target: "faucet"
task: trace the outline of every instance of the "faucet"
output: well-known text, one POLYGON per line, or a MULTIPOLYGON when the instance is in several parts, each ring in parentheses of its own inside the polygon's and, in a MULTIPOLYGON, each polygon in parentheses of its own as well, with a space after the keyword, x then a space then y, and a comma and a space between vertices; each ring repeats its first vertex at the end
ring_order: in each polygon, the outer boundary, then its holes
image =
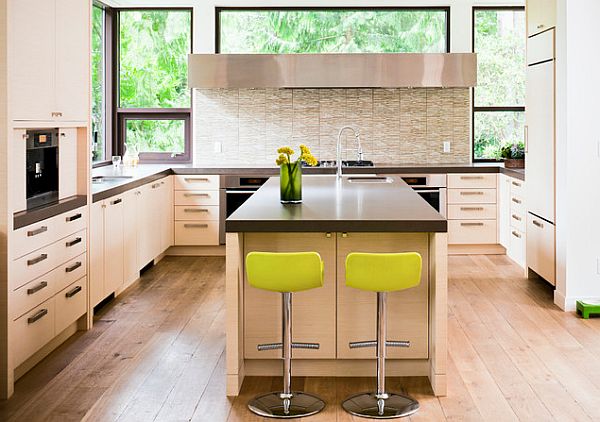
POLYGON ((358 145, 358 151, 357 149, 358 157, 358 162, 362 161, 363 153, 360 138, 360 130, 356 129, 351 126, 345 126, 340 129, 338 136, 337 144, 336 148, 336 152, 337 178, 341 180, 342 174, 342 154, 341 137, 344 131, 348 129, 353 131, 356 140, 358 145))

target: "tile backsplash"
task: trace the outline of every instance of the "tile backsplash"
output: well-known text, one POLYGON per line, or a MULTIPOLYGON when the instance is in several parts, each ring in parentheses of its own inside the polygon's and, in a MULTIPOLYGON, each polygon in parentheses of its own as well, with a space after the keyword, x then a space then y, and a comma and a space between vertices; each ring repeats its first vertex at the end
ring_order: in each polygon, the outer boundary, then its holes
MULTIPOLYGON (((364 158, 379 163, 413 164, 470 163, 470 92, 468 88, 400 88, 393 89, 196 89, 194 93, 194 123, 195 129, 194 160, 195 164, 273 164, 276 157, 276 148, 285 145, 296 147, 302 143, 308 145, 318 159, 334 159, 338 131, 342 126, 351 125, 360 129, 364 158), (443 141, 451 141, 451 153, 443 153, 443 141)), ((356 146, 351 131, 346 131, 344 141, 344 158, 356 159, 356 146)))

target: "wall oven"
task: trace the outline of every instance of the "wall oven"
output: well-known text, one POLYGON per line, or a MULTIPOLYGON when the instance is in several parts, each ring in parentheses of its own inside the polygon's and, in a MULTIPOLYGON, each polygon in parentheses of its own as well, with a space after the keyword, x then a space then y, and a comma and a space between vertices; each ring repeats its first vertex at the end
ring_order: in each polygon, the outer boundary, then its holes
POLYGON ((445 218, 447 217, 447 212, 446 197, 447 191, 446 174, 412 174, 410 175, 402 175, 401 178, 417 193, 424 199, 445 218))
POLYGON ((33 129, 26 131, 26 189, 27 209, 30 209, 47 205, 57 201, 59 194, 59 129, 33 129))
POLYGON ((221 185, 220 200, 221 204, 220 211, 220 243, 225 245, 225 220, 258 190, 268 179, 268 177, 258 176, 223 176, 221 180, 221 185))

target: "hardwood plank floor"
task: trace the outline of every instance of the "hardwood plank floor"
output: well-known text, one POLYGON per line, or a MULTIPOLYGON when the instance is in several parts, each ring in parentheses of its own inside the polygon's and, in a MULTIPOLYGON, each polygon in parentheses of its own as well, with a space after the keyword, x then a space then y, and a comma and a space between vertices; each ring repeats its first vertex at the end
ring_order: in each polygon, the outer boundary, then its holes
MULTIPOLYGON (((15 396, 0 403, 0 421, 257 421, 262 420, 246 411, 246 403, 255 394, 279 388, 280 377, 247 377, 239 397, 232 399, 225 397, 225 363, 224 258, 167 257, 143 276, 141 280, 121 296, 103 308, 96 317, 93 330, 75 335, 16 383, 15 396)), ((419 377, 392 378, 387 381, 390 389, 411 394, 421 402, 421 410, 408 419, 412 421, 495 421, 600 420, 600 319, 583 320, 570 313, 564 313, 552 304, 552 288, 545 282, 523 279, 522 271, 505 256, 451 256, 449 260, 449 384, 447 397, 433 398, 427 379, 419 377)), ((323 413, 307 419, 316 422, 362 420, 348 415, 338 405, 348 394, 373 388, 374 378, 308 378, 298 377, 293 380, 294 387, 321 395, 329 403, 323 413)))

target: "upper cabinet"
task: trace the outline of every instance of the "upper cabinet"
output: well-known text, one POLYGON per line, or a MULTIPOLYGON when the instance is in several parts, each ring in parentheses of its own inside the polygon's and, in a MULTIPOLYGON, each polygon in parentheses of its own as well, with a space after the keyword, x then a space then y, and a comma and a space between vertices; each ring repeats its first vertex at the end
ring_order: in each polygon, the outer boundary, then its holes
POLYGON ((527 22, 527 35, 531 36, 547 30, 556 26, 556 0, 527 0, 526 4, 527 22))
POLYGON ((89 111, 90 9, 90 2, 78 0, 12 0, 10 4, 9 55, 11 98, 11 116, 14 121, 66 122, 80 122, 87 125, 89 111))

